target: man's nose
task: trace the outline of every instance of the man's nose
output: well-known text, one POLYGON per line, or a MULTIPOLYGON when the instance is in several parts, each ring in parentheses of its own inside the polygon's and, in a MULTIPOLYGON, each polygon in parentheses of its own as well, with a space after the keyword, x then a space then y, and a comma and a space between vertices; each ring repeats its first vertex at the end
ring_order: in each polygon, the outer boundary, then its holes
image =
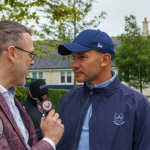
POLYGON ((34 60, 32 60, 30 65, 33 65, 34 64, 34 60))
POLYGON ((72 68, 78 68, 80 64, 78 60, 76 59, 74 59, 72 63, 72 68))

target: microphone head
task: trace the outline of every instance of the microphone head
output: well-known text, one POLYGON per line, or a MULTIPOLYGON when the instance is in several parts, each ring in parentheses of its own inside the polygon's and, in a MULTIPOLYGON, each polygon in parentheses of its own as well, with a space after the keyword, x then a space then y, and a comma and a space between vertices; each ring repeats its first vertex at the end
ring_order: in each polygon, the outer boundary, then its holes
POLYGON ((29 86, 29 89, 33 98, 37 98, 42 96, 48 94, 48 88, 44 80, 42 79, 37 79, 33 81, 32 81, 29 86))

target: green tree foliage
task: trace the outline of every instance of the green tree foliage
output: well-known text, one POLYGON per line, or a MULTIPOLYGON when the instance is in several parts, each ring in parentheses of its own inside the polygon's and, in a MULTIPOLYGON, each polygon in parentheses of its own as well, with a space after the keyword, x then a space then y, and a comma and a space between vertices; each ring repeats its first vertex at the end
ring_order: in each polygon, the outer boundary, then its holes
MULTIPOLYGON (((39 8, 43 8, 47 3, 46 4, 46 0, 0 0, 0 16, 1 20, 10 20, 17 21, 25 25, 29 28, 31 29, 34 34, 32 35, 37 35, 33 38, 42 37, 41 33, 39 31, 40 18, 40 14, 38 10, 39 8)), ((50 7, 54 6, 58 3, 54 2, 57 0, 52 0, 48 3, 50 7)))
POLYGON ((141 94, 143 89, 149 87, 150 85, 150 36, 144 37, 141 35, 141 31, 139 27, 137 25, 135 16, 131 15, 128 18, 126 15, 125 20, 125 32, 119 37, 120 43, 120 47, 116 49, 116 56, 115 60, 116 66, 118 70, 118 74, 121 80, 127 82, 130 86, 135 87, 135 88, 140 90, 141 94))
POLYGON ((0 9, 1 15, 0 13, 1 20, 8 19, 8 20, 12 20, 22 22, 23 20, 24 24, 27 24, 28 25, 30 20, 34 20, 37 24, 38 22, 38 17, 36 13, 36 11, 32 11, 32 10, 35 6, 37 7, 43 4, 42 1, 40 4, 40 1, 36 1, 32 2, 27 0, 0 0, 1 4, 0 2, 0 9))
POLYGON ((45 14, 43 17, 47 20, 45 24, 42 24, 42 28, 45 34, 46 32, 48 37, 49 37, 49 34, 55 41, 69 42, 76 37, 77 34, 82 30, 86 28, 97 27, 100 23, 101 19, 104 19, 106 15, 106 13, 102 11, 101 13, 94 17, 90 19, 87 19, 88 14, 89 15, 94 2, 96 1, 92 0, 59 0, 59 2, 52 10, 50 6, 49 8, 48 6, 43 8, 42 12, 46 13, 45 14))

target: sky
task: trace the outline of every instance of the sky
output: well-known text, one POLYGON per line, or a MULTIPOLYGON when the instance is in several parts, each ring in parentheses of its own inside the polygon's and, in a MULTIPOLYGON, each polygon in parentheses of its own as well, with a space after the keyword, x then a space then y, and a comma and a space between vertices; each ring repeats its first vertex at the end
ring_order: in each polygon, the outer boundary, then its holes
MULTIPOLYGON (((124 32, 124 26, 125 22, 124 20, 125 16, 130 16, 131 14, 135 16, 136 18, 138 28, 139 27, 140 27, 142 31, 142 21, 143 23, 145 16, 150 23, 150 0, 96 0, 98 1, 93 4, 93 7, 89 16, 89 17, 92 16, 99 14, 100 14, 101 11, 105 11, 107 14, 106 18, 103 20, 101 20, 101 24, 97 27, 101 30, 107 33, 111 36, 115 36, 119 35, 124 32)), ((150 28, 149 29, 150 31, 150 28)))

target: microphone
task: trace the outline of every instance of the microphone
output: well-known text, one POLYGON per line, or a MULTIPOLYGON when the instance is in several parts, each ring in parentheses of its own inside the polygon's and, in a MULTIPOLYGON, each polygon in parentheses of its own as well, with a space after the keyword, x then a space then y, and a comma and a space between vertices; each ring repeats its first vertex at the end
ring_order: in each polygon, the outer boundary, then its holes
POLYGON ((33 98, 37 98, 40 102, 41 103, 37 103, 37 106, 40 112, 45 115, 53 108, 53 105, 50 99, 47 98, 46 94, 48 94, 48 87, 43 79, 37 79, 35 80, 34 80, 30 83, 29 88, 31 94, 33 98))
POLYGON ((44 80, 42 79, 38 79, 34 80, 30 83, 29 88, 32 95, 32 97, 37 98, 38 98, 42 101, 44 99, 40 98, 44 95, 48 94, 48 88, 44 80))

